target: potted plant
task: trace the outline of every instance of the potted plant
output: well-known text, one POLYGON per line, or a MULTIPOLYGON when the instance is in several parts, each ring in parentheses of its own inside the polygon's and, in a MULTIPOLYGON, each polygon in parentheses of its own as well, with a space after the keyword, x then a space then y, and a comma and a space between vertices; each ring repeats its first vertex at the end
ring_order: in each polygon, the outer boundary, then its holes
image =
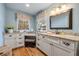
POLYGON ((9 33, 13 33, 14 26, 11 24, 7 25, 6 24, 5 31, 9 33))

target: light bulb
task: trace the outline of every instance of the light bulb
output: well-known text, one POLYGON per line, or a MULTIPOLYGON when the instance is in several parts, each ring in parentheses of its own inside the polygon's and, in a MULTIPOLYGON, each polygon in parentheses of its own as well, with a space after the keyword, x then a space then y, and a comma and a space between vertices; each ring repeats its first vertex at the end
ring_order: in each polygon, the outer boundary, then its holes
POLYGON ((30 4, 26 4, 26 7, 30 7, 30 4))

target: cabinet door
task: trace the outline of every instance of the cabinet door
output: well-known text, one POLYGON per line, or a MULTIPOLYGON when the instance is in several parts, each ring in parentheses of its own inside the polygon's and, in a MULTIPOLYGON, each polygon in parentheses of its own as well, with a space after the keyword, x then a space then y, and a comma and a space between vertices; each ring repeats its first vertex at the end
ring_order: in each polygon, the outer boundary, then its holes
POLYGON ((15 48, 16 44, 14 39, 5 39, 5 44, 11 47, 11 48, 15 48))
POLYGON ((73 51, 68 51, 59 47, 53 45, 52 48, 52 55, 57 56, 70 56, 74 55, 73 51))
POLYGON ((10 45, 13 49, 14 48, 16 47, 16 43, 15 39, 11 39, 13 40, 10 40, 10 45))
POLYGON ((53 56, 54 56, 54 47, 51 43, 51 50, 50 55, 53 56))
POLYGON ((5 45, 6 45, 10 46, 9 41, 10 40, 6 38, 5 41, 5 45))
POLYGON ((39 47, 42 51, 48 55, 50 55, 50 51, 51 47, 50 44, 46 43, 47 42, 40 41, 39 44, 40 47, 39 47))

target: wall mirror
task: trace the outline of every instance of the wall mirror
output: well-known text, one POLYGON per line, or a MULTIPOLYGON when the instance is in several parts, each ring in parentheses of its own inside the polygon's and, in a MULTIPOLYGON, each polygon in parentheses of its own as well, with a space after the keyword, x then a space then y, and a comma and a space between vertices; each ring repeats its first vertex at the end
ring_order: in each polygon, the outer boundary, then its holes
POLYGON ((50 16, 50 29, 72 29, 72 9, 69 9, 68 11, 54 16, 50 16))

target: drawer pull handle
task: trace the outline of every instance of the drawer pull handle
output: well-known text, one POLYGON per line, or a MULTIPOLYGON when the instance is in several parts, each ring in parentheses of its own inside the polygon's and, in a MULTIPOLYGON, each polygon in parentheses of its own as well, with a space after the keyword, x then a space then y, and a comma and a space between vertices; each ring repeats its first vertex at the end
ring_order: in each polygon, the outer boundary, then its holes
POLYGON ((21 36, 21 35, 22 34, 18 35, 21 36))
POLYGON ((70 46, 70 43, 63 42, 63 44, 67 45, 65 46, 70 46))
POLYGON ((41 46, 39 44, 36 45, 41 46))
POLYGON ((54 44, 49 44, 52 45, 54 44))
POLYGON ((40 36, 39 34, 38 36, 40 36))
POLYGON ((12 35, 9 35, 9 37, 12 37, 12 35))
POLYGON ((22 42, 19 42, 19 44, 22 44, 22 42))
POLYGON ((44 35, 43 38, 45 38, 44 35))
POLYGON ((18 38, 21 39, 23 38, 18 38))

